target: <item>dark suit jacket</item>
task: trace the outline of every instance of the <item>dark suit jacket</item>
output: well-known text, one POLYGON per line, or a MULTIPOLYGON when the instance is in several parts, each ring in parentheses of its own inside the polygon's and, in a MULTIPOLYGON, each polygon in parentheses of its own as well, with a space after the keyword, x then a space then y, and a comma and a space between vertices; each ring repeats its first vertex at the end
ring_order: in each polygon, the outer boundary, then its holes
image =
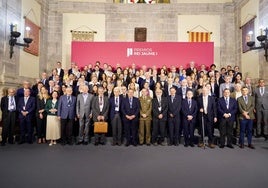
MULTIPOLYGON (((16 96, 19 97, 17 98, 24 97, 24 88, 19 88, 16 93, 16 96)), ((33 89, 30 89, 30 93, 32 94, 30 94, 33 98, 34 94, 33 91, 31 90, 33 89)))
POLYGON ((70 119, 74 119, 76 114, 76 97, 72 96, 71 97, 71 103, 69 107, 68 104, 67 95, 63 95, 59 98, 58 107, 58 114, 56 115, 60 116, 61 119, 65 119, 69 118, 70 119))
POLYGON ((236 117, 237 109, 237 103, 236 99, 229 97, 229 107, 227 110, 227 106, 226 104, 225 99, 226 98, 222 97, 218 99, 218 115, 219 119, 226 119, 223 116, 223 114, 228 113, 226 114, 230 113, 231 115, 230 119, 233 121, 235 121, 236 117))
POLYGON ((188 99, 183 99, 182 102, 182 108, 181 112, 182 110, 183 120, 186 121, 187 121, 187 116, 189 115, 193 116, 192 122, 193 120, 193 122, 196 121, 196 118, 198 110, 197 102, 195 100, 191 99, 191 108, 189 108, 188 99))
MULTIPOLYGON (((208 104, 207 108, 208 120, 211 122, 215 121, 214 120, 214 118, 217 118, 217 110, 215 100, 215 98, 211 96, 208 96, 208 104)), ((198 110, 199 112, 201 108, 204 108, 203 101, 203 97, 201 93, 200 97, 198 97, 197 102, 198 106, 198 110)))
POLYGON ((98 121, 97 117, 100 115, 103 115, 105 119, 106 122, 108 119, 109 105, 109 101, 107 96, 103 96, 103 103, 104 101, 102 112, 100 111, 99 102, 99 96, 95 96, 94 98, 93 96, 92 103, 92 117, 94 122, 97 122, 98 121))
POLYGON ((19 118, 21 119, 25 118, 24 117, 21 112, 22 111, 28 111, 28 113, 26 117, 29 121, 32 118, 35 112, 36 103, 35 98, 30 96, 28 99, 26 106, 25 105, 24 102, 24 97, 22 97, 19 99, 17 109, 19 113, 19 118), (26 109, 22 108, 25 106, 25 108, 26 109))
MULTIPOLYGON (((45 105, 46 105, 45 101, 43 98, 42 100, 38 98, 36 98, 36 114, 38 118, 39 110, 45 109, 45 105)), ((46 113, 46 111, 45 111, 41 114, 45 115, 46 113)))
POLYGON ((129 121, 126 119, 126 115, 135 115, 135 118, 132 120, 138 120, 139 116, 140 108, 140 103, 138 98, 134 97, 133 96, 132 104, 132 108, 130 108, 130 104, 128 96, 127 98, 123 99, 122 102, 122 106, 121 110, 122 116, 124 121, 129 121))
MULTIPOLYGON (((179 89, 178 87, 176 94, 180 96, 182 99, 183 95, 182 88, 181 86, 179 89)), ((185 97, 186 97, 187 90, 188 92, 189 90, 192 91, 193 91, 193 90, 187 87, 186 86, 186 90, 185 97)))
MULTIPOLYGON (((8 96, 5 96, 1 98, 1 105, 2 117, 6 117, 8 112, 9 112, 8 110, 9 100, 8 96)), ((18 108, 17 103, 18 105, 17 100, 17 99, 18 98, 14 97, 14 101, 16 106, 16 110, 18 108)))
POLYGON ((163 114, 163 119, 162 117, 161 121, 165 121, 167 120, 168 104, 168 99, 165 97, 161 97, 161 110, 159 110, 160 104, 159 106, 158 100, 159 99, 155 98, 152 100, 152 104, 153 120, 158 119, 158 116, 161 114, 163 114))
POLYGON ((174 117, 180 117, 181 105, 181 100, 182 102, 181 96, 177 95, 176 94, 173 102, 172 104, 171 96, 168 97, 168 117, 170 117, 170 114, 173 114, 174 117))
MULTIPOLYGON (((116 112, 115 111, 115 106, 116 108, 115 103, 115 98, 113 95, 110 99, 109 97, 109 103, 110 107, 109 105, 110 109, 110 114, 109 112, 110 119, 111 121, 114 117, 116 112)), ((123 100, 122 96, 119 96, 119 114, 121 109, 122 104, 122 100, 123 100)))

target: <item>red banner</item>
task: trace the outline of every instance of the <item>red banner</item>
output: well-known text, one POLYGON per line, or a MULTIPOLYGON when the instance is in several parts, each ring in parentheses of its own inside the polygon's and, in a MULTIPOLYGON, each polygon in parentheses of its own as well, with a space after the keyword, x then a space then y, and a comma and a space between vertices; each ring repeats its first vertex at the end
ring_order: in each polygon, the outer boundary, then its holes
POLYGON ((96 61, 100 61, 102 64, 105 63, 114 66, 119 63, 123 67, 128 66, 134 63, 139 66, 146 65, 150 67, 154 65, 158 67, 162 67, 164 65, 169 66, 174 65, 178 67, 179 65, 188 66, 190 61, 194 61, 198 65, 204 64, 208 66, 214 63, 214 42, 202 42, 198 43, 184 42, 81 42, 73 41, 72 44, 71 61, 76 63, 80 67, 90 64, 95 64, 96 61))

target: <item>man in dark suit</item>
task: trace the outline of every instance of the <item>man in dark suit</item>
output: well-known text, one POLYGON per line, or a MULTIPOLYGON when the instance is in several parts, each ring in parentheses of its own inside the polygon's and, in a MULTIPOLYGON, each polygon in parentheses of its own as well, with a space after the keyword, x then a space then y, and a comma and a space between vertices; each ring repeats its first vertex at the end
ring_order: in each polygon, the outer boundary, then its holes
POLYGON ((71 145, 73 144, 72 137, 73 126, 75 118, 76 112, 76 96, 75 98, 72 94, 73 90, 70 86, 66 88, 66 94, 61 96, 59 100, 58 107, 58 118, 60 119, 61 123, 61 133, 62 145, 66 145, 67 144, 71 145))
POLYGON ((122 97, 120 97, 120 91, 118 87, 115 87, 113 91, 114 95, 109 99, 110 109, 110 117, 112 129, 113 136, 113 140, 112 144, 113 146, 117 144, 120 146, 121 146, 122 142, 122 124, 120 111, 122 103, 122 97))
POLYGON ((255 119, 254 111, 255 107, 255 101, 253 96, 248 95, 248 89, 247 87, 243 87, 242 90, 242 96, 237 99, 239 111, 240 127, 240 137, 239 142, 240 144, 240 148, 244 149, 244 136, 247 130, 247 135, 248 147, 251 149, 255 149, 255 148, 252 144, 252 135, 253 123, 253 119, 255 119))
POLYGON ((218 111, 220 134, 220 148, 224 148, 225 144, 225 138, 227 135, 227 147, 231 148, 235 148, 232 145, 232 135, 234 121, 236 120, 237 104, 236 100, 235 99, 230 97, 230 90, 227 88, 225 88, 223 93, 223 97, 219 98, 218 103, 218 111))
POLYGON ((184 78, 181 82, 181 87, 177 89, 177 95, 178 95, 183 99, 187 98, 186 97, 186 93, 190 90, 193 90, 188 87, 187 86, 187 80, 185 79, 184 78))
POLYGON ((181 121, 180 123, 181 118, 180 114, 181 108, 181 100, 182 100, 180 96, 176 95, 176 89, 177 88, 173 87, 171 88, 170 89, 170 95, 168 98, 168 121, 169 137, 169 141, 168 145, 170 146, 173 145, 178 146, 179 144, 180 137, 179 132, 181 121))
POLYGON ((182 115, 183 115, 182 119, 184 128, 183 127, 184 133, 185 148, 189 146, 194 147, 194 131, 197 113, 198 109, 197 108, 197 103, 193 98, 193 91, 189 90, 186 94, 186 98, 182 100, 182 115))
MULTIPOLYGON (((215 146, 213 143, 213 132, 214 126, 213 128, 213 123, 217 122, 217 110, 215 101, 214 97, 208 95, 209 92, 207 87, 203 87, 202 90, 202 95, 198 98, 197 102, 199 111, 201 113, 200 116, 200 123, 202 124, 202 120, 206 133, 207 131, 208 139, 208 143, 210 148, 215 148, 215 146)), ((200 144, 199 142, 199 147, 204 147, 203 142, 201 142, 200 144)), ((202 132, 203 132, 202 128, 201 129, 201 135, 203 135, 202 132)), ((200 127, 201 127, 203 126, 201 124, 200 127)))
POLYGON ((126 142, 125 146, 129 146, 131 143, 135 146, 137 146, 137 133, 139 122, 140 103, 138 99, 139 98, 134 97, 134 91, 131 89, 128 90, 128 95, 122 102, 122 107, 121 109, 123 122, 125 129, 126 142))
POLYGON ((9 144, 13 144, 14 142, 14 137, 13 139, 15 123, 16 119, 16 112, 17 104, 15 96, 15 89, 13 88, 9 88, 8 91, 8 95, 3 97, 2 96, 1 103, 2 119, 3 123, 2 132, 2 140, 1 145, 4 146, 5 146, 8 137, 8 142, 9 144))
POLYGON ((79 120, 79 133, 77 145, 82 144, 87 145, 89 141, 89 132, 90 120, 92 117, 92 103, 93 95, 89 93, 88 92, 89 89, 87 85, 83 85, 82 87, 81 85, 82 93, 77 96, 76 111, 77 117, 79 120))
POLYGON ((33 93, 30 87, 30 82, 28 81, 23 81, 23 87, 18 89, 16 93, 16 97, 18 97, 18 99, 22 97, 24 97, 24 93, 25 89, 30 89, 31 96, 33 96, 33 93))
POLYGON ((164 145, 164 139, 166 126, 167 116, 168 106, 168 102, 167 98, 162 96, 163 95, 163 91, 160 89, 155 90, 156 96, 152 101, 152 109, 153 121, 152 140, 152 144, 154 145, 161 144, 159 145, 164 145), (158 136, 160 132, 160 137, 158 141, 158 136))
MULTIPOLYGON (((94 98, 92 102, 92 117, 94 122, 106 121, 106 123, 108 119, 109 105, 109 101, 107 96, 104 96, 104 88, 101 86, 99 86, 98 89, 98 95, 94 97, 94 98)), ((97 146, 99 143, 103 145, 105 144, 105 134, 99 134, 95 133, 95 145, 97 146)))
POLYGON ((64 72, 63 68, 62 70, 62 65, 60 61, 57 62, 56 72, 57 70, 57 75, 59 75, 61 82, 63 80, 64 72))
POLYGON ((190 67, 186 69, 186 74, 187 76, 191 76, 191 75, 194 71, 195 66, 195 62, 193 61, 190 62, 190 67))
POLYGON ((27 142, 30 144, 34 143, 33 142, 32 138, 33 134, 32 119, 35 113, 35 98, 30 96, 31 92, 30 93, 30 89, 24 89, 24 97, 21 97, 18 102, 18 108, 20 124, 20 140, 19 144, 23 144, 25 141, 25 137, 27 133, 27 142))
POLYGON ((262 121, 263 123, 263 134, 265 138, 265 140, 268 140, 268 90, 265 86, 265 82, 264 79, 260 79, 259 82, 259 86, 256 88, 254 93, 255 93, 256 112, 257 118, 257 137, 260 137, 262 132, 261 133, 262 127, 262 121))

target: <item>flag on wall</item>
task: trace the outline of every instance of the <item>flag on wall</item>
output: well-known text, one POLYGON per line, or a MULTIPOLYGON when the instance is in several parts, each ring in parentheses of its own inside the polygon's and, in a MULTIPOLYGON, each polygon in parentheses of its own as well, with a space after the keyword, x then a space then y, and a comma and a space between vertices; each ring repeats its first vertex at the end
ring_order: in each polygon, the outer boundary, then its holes
POLYGON ((38 26, 30 20, 29 19, 25 17, 25 26, 24 37, 27 38, 31 38, 33 39, 32 43, 30 43, 29 47, 24 47, 24 51, 36 56, 40 55, 39 54, 39 33, 40 27, 38 26))
POLYGON ((211 34, 211 32, 188 32, 189 36, 189 42, 210 42, 211 34))

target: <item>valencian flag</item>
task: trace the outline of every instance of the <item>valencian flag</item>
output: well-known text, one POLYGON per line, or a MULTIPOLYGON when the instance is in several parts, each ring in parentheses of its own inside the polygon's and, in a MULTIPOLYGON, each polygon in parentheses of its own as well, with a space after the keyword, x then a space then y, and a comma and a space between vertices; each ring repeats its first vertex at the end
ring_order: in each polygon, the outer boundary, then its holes
POLYGON ((211 32, 189 32, 189 42, 210 42, 211 34, 211 32))

